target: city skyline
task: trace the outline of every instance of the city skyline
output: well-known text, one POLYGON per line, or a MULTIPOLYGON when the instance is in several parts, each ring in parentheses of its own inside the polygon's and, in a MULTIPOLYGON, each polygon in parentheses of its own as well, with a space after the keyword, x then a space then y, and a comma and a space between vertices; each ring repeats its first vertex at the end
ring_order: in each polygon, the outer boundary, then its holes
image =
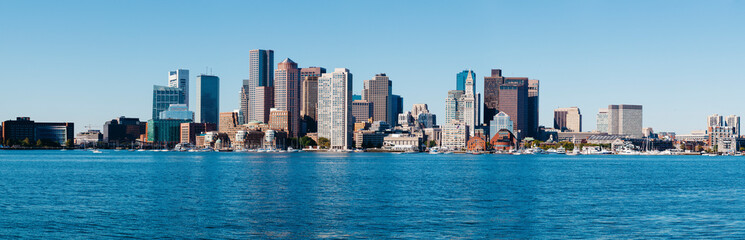
MULTIPOLYGON (((645 3, 642 9, 610 3, 560 3, 546 2, 545 6, 524 7, 508 3, 474 2, 448 5, 436 4, 425 7, 424 12, 410 16, 401 13, 414 11, 414 3, 380 4, 351 3, 345 16, 383 9, 389 12, 391 19, 367 20, 352 18, 346 24, 327 17, 310 20, 309 24, 322 24, 328 29, 367 25, 367 29, 349 29, 349 35, 340 38, 333 44, 323 42, 333 38, 309 31, 316 41, 296 42, 270 34, 219 26, 236 19, 234 27, 272 29, 249 20, 265 15, 240 18, 225 14, 219 18, 208 20, 179 19, 180 26, 165 18, 163 9, 175 5, 169 2, 155 3, 142 9, 115 3, 48 3, 41 7, 21 2, 11 2, 6 9, 36 9, 35 17, 18 15, 15 11, 5 11, 0 17, 5 24, 0 28, 8 37, 0 40, 0 50, 4 57, 0 65, 8 80, 3 81, 3 89, 9 90, 0 99, 0 119, 6 120, 25 115, 39 121, 65 121, 100 129, 104 122, 120 116, 135 117, 146 120, 152 107, 152 85, 166 85, 168 78, 166 72, 181 68, 190 70, 190 110, 194 110, 195 77, 210 66, 221 79, 220 111, 239 109, 239 90, 243 79, 249 79, 249 49, 271 49, 275 51, 274 59, 292 58, 303 67, 316 66, 328 68, 345 67, 355 74, 354 94, 360 94, 364 80, 384 71, 395 83, 394 94, 404 97, 404 111, 408 111, 413 103, 427 103, 434 114, 445 116, 443 95, 455 85, 456 75, 464 69, 472 69, 476 76, 476 92, 483 92, 484 79, 492 68, 504 69, 504 76, 524 76, 541 81, 540 125, 550 127, 553 120, 552 109, 563 106, 577 106, 585 112, 583 131, 593 131, 597 110, 612 104, 636 104, 645 106, 643 127, 651 127, 658 131, 673 131, 682 134, 705 128, 704 117, 716 113, 745 115, 730 99, 742 85, 743 73, 737 71, 745 49, 738 44, 745 38, 736 28, 743 17, 742 2, 684 3, 645 3), (195 33, 204 31, 225 36, 227 40, 214 40, 216 44, 203 44, 204 38, 195 33), (395 40, 357 40, 378 30, 395 40), (479 21, 488 17, 478 14, 496 10, 506 16, 498 21, 479 21), (696 84, 730 87, 719 91, 702 91, 696 84), (473 12, 465 16, 441 16, 451 11, 473 12), (515 20, 509 18, 526 13, 541 17, 515 20), (518 40, 501 37, 502 33, 526 36, 518 40), (142 15, 142 19, 125 20, 131 13, 142 15), (34 84, 35 94, 28 96, 29 83, 34 84), (56 18, 61 14, 78 15, 74 17, 56 18), (397 21, 403 26, 393 26, 388 23, 397 21), (179 37, 180 41, 172 42, 172 35, 179 37), (91 17, 102 21, 90 22, 91 17), (593 22, 579 20, 598 19, 593 22), (462 39, 467 32, 470 38, 462 39)), ((231 12, 257 5, 270 8, 280 8, 272 3, 233 3, 218 5, 196 4, 177 6, 184 9, 203 9, 207 12, 231 12)), ((280 21, 284 23, 298 20, 310 13, 293 10, 298 17, 280 21)), ((332 4, 323 4, 312 9, 339 9, 332 4)))

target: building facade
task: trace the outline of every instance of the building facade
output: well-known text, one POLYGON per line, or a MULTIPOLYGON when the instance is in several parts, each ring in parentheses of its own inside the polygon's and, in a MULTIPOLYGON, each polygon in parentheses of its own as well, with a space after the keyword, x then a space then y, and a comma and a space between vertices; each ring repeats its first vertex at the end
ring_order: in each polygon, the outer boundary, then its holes
POLYGON ((373 121, 385 121, 389 123, 394 123, 393 109, 392 88, 392 82, 386 74, 383 73, 377 74, 372 79, 363 81, 362 100, 372 103, 373 109, 373 121))
POLYGON ((609 131, 609 115, 607 107, 602 109, 599 109, 597 116, 596 123, 596 131, 599 132, 608 133, 609 131))
POLYGON ((529 110, 528 101, 528 92, 527 79, 520 79, 506 78, 504 83, 500 86, 499 91, 498 110, 508 115, 512 121, 514 131, 512 132, 519 140, 525 137, 530 137, 529 132, 530 134, 532 126, 529 126, 528 115, 529 110))
POLYGON ((354 100, 352 103, 352 114, 355 123, 366 122, 368 122, 370 118, 374 117, 374 109, 373 104, 367 101, 363 100, 354 100))
POLYGON ((139 120, 139 118, 129 118, 122 116, 118 118, 108 121, 104 124, 103 133, 103 141, 107 143, 113 143, 117 144, 124 143, 132 143, 138 139, 139 139, 141 135, 146 134, 147 128, 147 123, 139 120))
POLYGON ((514 132, 514 128, 512 120, 511 121, 510 116, 503 112, 501 112, 493 116, 492 120, 489 124, 489 139, 493 138, 500 130, 506 130, 510 132, 510 133, 514 132))
POLYGON ((174 87, 169 87, 153 85, 153 100, 152 119, 160 119, 160 113, 167 110, 173 104, 184 104, 185 98, 184 94, 182 89, 174 87))
POLYGON ((249 51, 249 77, 248 82, 244 81, 244 88, 248 90, 248 106, 242 106, 242 109, 246 108, 248 113, 244 121, 261 121, 266 122, 268 119, 268 112, 271 107, 266 105, 266 100, 262 97, 267 97, 265 93, 261 96, 257 92, 259 87, 266 87, 270 88, 274 86, 274 54, 273 50, 254 49, 249 51))
POLYGON ((184 104, 171 104, 166 111, 164 111, 160 112, 160 115, 158 119, 169 119, 186 120, 193 121, 194 117, 194 112, 188 110, 188 107, 184 104))
POLYGON ((180 143, 185 143, 196 144, 196 137, 201 134, 212 131, 217 131, 217 123, 181 123, 180 128, 180 143))
POLYGON ((219 119, 219 113, 220 81, 219 77, 211 75, 197 75, 197 89, 196 87, 197 94, 196 103, 195 122, 202 123, 218 123, 219 119))
POLYGON ((74 128, 74 123, 68 122, 51 123, 43 122, 36 122, 27 117, 17 117, 16 120, 7 120, 2 123, 2 139, 5 141, 19 142, 28 139, 33 143, 39 140, 56 143, 62 146, 68 141, 74 142, 75 137, 74 128))
POLYGON ((353 130, 352 107, 352 75, 347 68, 337 68, 334 72, 323 74, 318 81, 318 137, 326 138, 330 140, 331 149, 348 149, 353 146, 352 135, 353 130))
POLYGON ((608 117, 609 121, 609 134, 616 135, 623 135, 636 138, 640 138, 643 136, 642 129, 642 105, 625 105, 609 105, 608 109, 609 113, 608 117))
MULTIPOLYGON (((466 83, 468 78, 470 77, 470 78, 475 80, 476 78, 475 72, 474 72, 470 70, 464 70, 456 74, 456 90, 465 91, 466 91, 466 83)), ((475 84, 473 87, 475 88, 475 84)))
POLYGON ((170 71, 168 79, 168 87, 176 88, 181 89, 182 101, 177 104, 185 104, 188 108, 189 104, 189 70, 185 69, 178 69, 175 71, 170 71))
POLYGON ((571 107, 569 108, 559 108, 554 110, 554 128, 562 131, 575 132, 582 132, 582 116, 578 107, 571 107))
POLYGON ((274 89, 274 108, 280 111, 287 111, 289 120, 289 128, 284 130, 288 132, 289 137, 298 137, 300 134, 300 97, 300 70, 295 62, 288 58, 279 63, 275 72, 274 80, 275 84, 274 89))

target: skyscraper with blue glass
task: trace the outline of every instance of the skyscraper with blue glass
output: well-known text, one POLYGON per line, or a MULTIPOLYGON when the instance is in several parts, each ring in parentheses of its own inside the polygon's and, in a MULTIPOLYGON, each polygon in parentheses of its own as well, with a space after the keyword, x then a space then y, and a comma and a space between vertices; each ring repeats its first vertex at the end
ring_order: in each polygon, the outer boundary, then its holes
POLYGON ((211 75, 199 75, 197 78, 197 84, 196 89, 197 93, 196 100, 197 105, 196 108, 196 114, 195 121, 199 123, 213 123, 217 124, 219 121, 219 77, 211 75))
MULTIPOLYGON (((465 91, 466 85, 466 80, 470 72, 472 79, 476 79, 476 77, 475 72, 474 72, 470 70, 463 70, 463 71, 457 74, 456 77, 456 90, 465 91)), ((475 82, 473 88, 476 89, 475 82)))

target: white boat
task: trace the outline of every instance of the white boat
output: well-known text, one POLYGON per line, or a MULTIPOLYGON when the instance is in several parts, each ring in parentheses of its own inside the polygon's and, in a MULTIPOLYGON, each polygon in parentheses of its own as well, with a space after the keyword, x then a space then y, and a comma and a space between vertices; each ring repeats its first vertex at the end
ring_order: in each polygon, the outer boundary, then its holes
POLYGON ((91 151, 93 152, 91 153, 102 153, 102 151, 95 149, 91 151))

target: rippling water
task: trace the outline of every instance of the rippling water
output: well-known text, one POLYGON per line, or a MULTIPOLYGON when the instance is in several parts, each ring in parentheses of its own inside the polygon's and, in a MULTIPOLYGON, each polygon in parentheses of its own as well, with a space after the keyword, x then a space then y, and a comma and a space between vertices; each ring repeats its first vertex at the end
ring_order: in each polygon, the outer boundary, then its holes
POLYGON ((666 156, 448 155, 368 153, 359 154, 292 153, 288 154, 139 152, 106 151, 102 154, 80 151, 0 151, 0 238, 162 238, 280 238, 284 239, 333 238, 508 238, 745 238, 745 157, 666 156))

